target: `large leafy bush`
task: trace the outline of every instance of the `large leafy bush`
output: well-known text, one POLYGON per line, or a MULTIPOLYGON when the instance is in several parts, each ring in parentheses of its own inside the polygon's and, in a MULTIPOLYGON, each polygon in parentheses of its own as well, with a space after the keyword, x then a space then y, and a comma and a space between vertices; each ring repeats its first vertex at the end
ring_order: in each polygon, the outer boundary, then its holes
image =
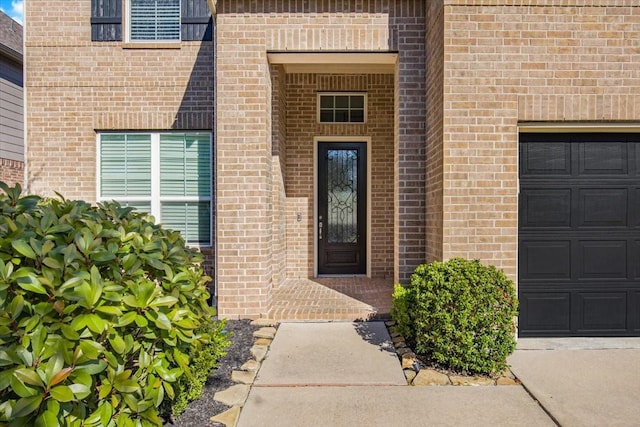
POLYGON ((414 344, 418 353, 426 356, 446 368, 471 373, 498 373, 506 367, 506 357, 515 350, 515 317, 517 313, 517 299, 514 284, 504 274, 493 266, 484 266, 478 261, 455 258, 445 262, 435 262, 417 267, 407 288, 397 284, 394 291, 392 314, 397 323, 399 331, 414 344))
MULTIPOLYGON (((194 374, 191 363, 201 351, 212 351, 211 345, 216 347, 215 358, 222 353, 228 342, 221 334, 220 325, 213 320, 214 310, 208 305, 207 278, 200 264, 203 258, 197 251, 187 248, 179 233, 166 230, 154 224, 152 218, 114 203, 92 206, 84 202, 26 196, 20 198, 20 186, 10 188, 0 182, 5 194, 0 194, 0 421, 14 425, 57 426, 128 426, 162 425, 161 411, 176 412, 168 402, 177 397, 182 400, 194 382, 201 384, 204 380, 194 374)), ((209 370, 216 360, 205 363, 209 370)))

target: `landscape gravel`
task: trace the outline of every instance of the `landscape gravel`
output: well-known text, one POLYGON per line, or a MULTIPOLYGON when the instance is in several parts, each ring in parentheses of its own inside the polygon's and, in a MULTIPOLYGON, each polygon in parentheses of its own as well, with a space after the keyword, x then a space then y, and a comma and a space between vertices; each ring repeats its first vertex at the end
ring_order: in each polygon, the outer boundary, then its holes
POLYGON ((231 344, 225 357, 220 360, 217 368, 211 375, 205 385, 202 397, 190 403, 187 409, 176 419, 171 423, 166 424, 167 427, 222 427, 222 424, 212 422, 210 418, 230 408, 212 399, 217 391, 221 391, 235 384, 231 379, 232 371, 237 370, 247 361, 251 359, 250 349, 254 342, 253 332, 261 328, 257 326, 252 326, 250 320, 227 320, 225 329, 231 336, 231 344))

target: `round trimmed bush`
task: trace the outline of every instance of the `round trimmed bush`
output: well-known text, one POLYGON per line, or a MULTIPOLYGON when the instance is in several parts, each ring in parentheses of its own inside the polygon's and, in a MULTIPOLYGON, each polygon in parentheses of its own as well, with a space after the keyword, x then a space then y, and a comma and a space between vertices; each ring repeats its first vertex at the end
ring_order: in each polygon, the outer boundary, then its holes
POLYGON ((19 195, 22 189, 0 184, 5 193, 0 195, 0 424, 47 426, 155 426, 164 424, 161 417, 178 412, 193 395, 192 391, 207 380, 202 374, 210 371, 229 343, 208 304, 207 277, 203 272, 201 254, 186 246, 181 234, 157 226, 151 217, 113 203, 92 206, 84 202, 19 195))
POLYGON ((397 322, 399 331, 415 344, 416 353, 426 356, 446 368, 471 373, 498 373, 506 368, 506 357, 515 350, 515 317, 517 313, 517 298, 514 285, 504 274, 493 266, 485 266, 478 261, 455 258, 445 262, 435 262, 417 267, 407 288, 397 285, 394 293, 392 315, 397 322))

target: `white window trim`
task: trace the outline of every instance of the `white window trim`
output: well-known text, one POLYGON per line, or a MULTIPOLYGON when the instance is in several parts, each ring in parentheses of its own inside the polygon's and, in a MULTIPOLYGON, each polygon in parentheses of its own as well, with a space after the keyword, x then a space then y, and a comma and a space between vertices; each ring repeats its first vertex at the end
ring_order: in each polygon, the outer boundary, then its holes
MULTIPOLYGON (((101 136, 109 134, 130 134, 151 135, 151 196, 129 196, 117 197, 117 201, 122 202, 150 201, 151 211, 149 214, 153 216, 158 224, 162 224, 161 211, 161 202, 209 202, 211 213, 213 213, 213 185, 210 179, 209 184, 209 197, 201 196, 160 196, 160 135, 167 135, 183 134, 190 135, 208 135, 209 141, 209 151, 210 155, 208 160, 211 165, 211 171, 212 177, 214 172, 212 162, 213 150, 211 133, 207 132, 197 131, 159 132, 141 132, 137 131, 129 132, 121 132, 115 131, 111 132, 97 132, 96 171, 96 198, 97 202, 104 202, 116 200, 114 197, 101 197, 101 136)), ((190 243, 187 245, 191 247, 208 248, 213 247, 213 223, 211 215, 209 219, 209 226, 210 232, 208 244, 198 244, 190 243)))
MULTIPOLYGON (((136 47, 147 48, 151 47, 158 48, 179 48, 182 40, 182 32, 179 30, 179 39, 175 40, 131 40, 131 0, 123 0, 123 35, 124 47, 136 47)), ((182 4, 182 0, 180 0, 179 23, 181 27, 182 21, 182 12, 181 8, 182 4)))
POLYGON ((368 103, 368 97, 366 92, 318 92, 316 101, 317 119, 317 123, 327 125, 362 125, 367 123, 367 117, 368 113, 367 109, 368 103), (353 122, 349 121, 345 122, 325 122, 321 121, 321 96, 359 96, 363 97, 363 106, 364 104, 363 113, 364 117, 362 122, 353 122))

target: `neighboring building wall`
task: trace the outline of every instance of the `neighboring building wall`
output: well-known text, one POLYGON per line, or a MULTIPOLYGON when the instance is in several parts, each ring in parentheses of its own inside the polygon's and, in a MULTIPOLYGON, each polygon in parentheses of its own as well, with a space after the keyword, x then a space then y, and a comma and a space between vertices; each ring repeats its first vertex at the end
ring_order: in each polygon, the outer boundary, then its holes
POLYGON ((24 181, 24 162, 12 160, 0 157, 0 180, 11 186, 17 184, 23 185, 24 181))
MULTIPOLYGON (((371 204, 368 208, 371 215, 371 228, 369 238, 371 242, 371 276, 375 278, 393 278, 393 236, 394 206, 393 202, 394 134, 394 76, 382 74, 356 75, 290 74, 287 78, 287 141, 288 153, 286 191, 288 197, 306 200, 302 216, 310 219, 314 218, 314 137, 371 137, 371 173, 369 177, 371 192, 371 204), (367 92, 368 101, 367 122, 363 124, 318 124, 316 113, 317 92, 343 91, 367 92)), ((298 258, 305 261, 303 277, 314 277, 314 239, 310 237, 303 248, 298 248, 298 258)), ((315 231, 313 221, 306 221, 304 235, 313 236, 315 231)))
MULTIPOLYGON (((407 279, 416 265, 424 260, 425 244, 424 212, 424 136, 425 130, 424 1, 386 0, 378 2, 347 2, 336 0, 306 2, 254 1, 218 1, 217 72, 218 76, 217 109, 217 177, 218 227, 225 232, 218 234, 218 282, 227 289, 219 297, 220 312, 226 316, 254 316, 268 313, 271 288, 274 284, 272 261, 274 257, 273 226, 271 222, 274 217, 273 172, 271 117, 265 115, 272 107, 270 67, 266 58, 266 51, 400 51, 396 86, 398 131, 395 144, 395 177, 394 190, 396 251, 394 258, 396 275, 403 280, 407 279), (232 173, 225 173, 224 165, 235 165, 238 169, 232 173)), ((300 200, 292 201, 286 205, 293 212, 304 207, 300 200)), ((302 221, 312 221, 312 217, 305 217, 302 221)))
POLYGON ((443 259, 443 167, 443 83, 444 61, 444 9, 442 0, 427 1, 427 32, 426 39, 427 61, 427 122, 426 157, 426 261, 430 262, 443 259))
POLYGON ((17 183, 24 184, 24 117, 23 94, 23 27, 4 13, 0 11, 0 180, 10 185, 17 183))
POLYGON ((516 278, 518 197, 518 123, 522 121, 599 122, 640 120, 640 5, 636 2, 609 0, 570 1, 536 0, 509 2, 498 0, 483 1, 447 0, 444 7, 444 124, 443 135, 444 157, 444 203, 443 258, 459 256, 484 260, 505 270, 511 278, 516 278))
MULTIPOLYGON (((93 203, 96 199, 96 132, 110 130, 213 130, 214 84, 214 42, 182 42, 179 49, 124 49, 122 42, 91 42, 91 1, 56 1, 54 15, 48 2, 31 2, 26 10, 27 83, 28 157, 28 181, 30 190, 34 193, 52 195, 56 191, 71 199, 83 199, 93 203)), ((213 264, 212 249, 207 249, 207 266, 210 271, 213 264)))

